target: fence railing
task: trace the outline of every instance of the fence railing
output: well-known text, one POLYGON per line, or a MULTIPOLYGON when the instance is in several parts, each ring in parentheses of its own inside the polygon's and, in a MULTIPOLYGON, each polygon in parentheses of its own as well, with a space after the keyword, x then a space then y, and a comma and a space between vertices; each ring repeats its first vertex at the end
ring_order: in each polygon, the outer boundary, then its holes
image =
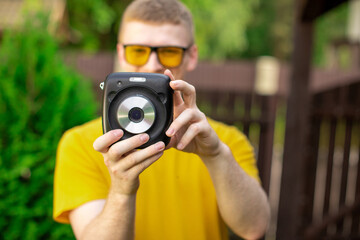
MULTIPOLYGON (((299 214, 302 223, 299 230, 301 239, 360 239, 359 227, 360 197, 360 123, 360 72, 356 69, 346 73, 330 71, 314 70, 312 74, 311 88, 312 100, 311 120, 309 140, 307 149, 306 170, 302 178, 304 182, 304 189, 303 202, 299 214)), ((211 118, 239 127, 249 138, 256 150, 260 175, 265 191, 269 192, 275 122, 277 118, 276 113, 278 103, 286 98, 287 92, 289 68, 285 65, 281 65, 278 94, 270 96, 260 96, 254 92, 255 62, 245 62, 218 64, 201 63, 195 72, 189 73, 186 79, 197 88, 197 102, 200 108, 211 118)), ((98 89, 98 84, 105 79, 106 75, 112 72, 114 64, 114 55, 110 53, 101 53, 93 56, 79 55, 67 56, 67 61, 81 72, 92 79, 96 95, 100 102, 102 92, 98 89)))
POLYGON ((248 137, 255 148, 260 176, 264 190, 269 194, 271 168, 273 145, 273 141, 276 112, 277 96, 261 96, 254 93, 243 93, 218 90, 205 90, 199 89, 197 92, 197 103, 200 109, 209 117, 227 124, 236 126, 248 137))
POLYGON ((304 234, 306 239, 360 239, 359 221, 360 213, 360 81, 355 83, 316 94, 312 97, 311 128, 309 139, 308 156, 306 160, 306 170, 304 178, 305 182, 305 203, 303 209, 303 223, 304 234))

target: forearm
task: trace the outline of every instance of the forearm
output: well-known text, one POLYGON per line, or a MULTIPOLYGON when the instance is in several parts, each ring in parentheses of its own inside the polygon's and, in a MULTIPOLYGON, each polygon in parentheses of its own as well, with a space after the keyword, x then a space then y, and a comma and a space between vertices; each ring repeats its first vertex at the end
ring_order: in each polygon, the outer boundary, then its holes
POLYGON ((96 139, 93 144, 94 149, 102 154, 104 158, 104 162, 108 169, 111 179, 111 185, 108 197, 105 202, 103 201, 101 206, 97 205, 92 200, 91 206, 84 204, 71 212, 69 217, 75 234, 77 238, 86 240, 91 239, 123 239, 130 240, 134 238, 136 195, 139 185, 139 175, 154 162, 160 158, 163 153, 165 145, 162 141, 140 150, 134 150, 149 141, 149 135, 145 133, 136 135, 124 140, 118 141, 125 133, 120 129, 116 129, 108 132, 96 139), (91 212, 92 206, 97 210, 101 209, 101 211, 91 212))
POLYGON ((224 220, 234 232, 248 239, 261 237, 266 230, 269 222, 270 214, 269 206, 266 195, 257 181, 246 174, 234 159, 230 150, 226 145, 222 143, 221 149, 216 157, 217 158, 201 157, 208 170, 212 179, 215 189, 220 213, 224 220))
POLYGON ((96 240, 101 239, 105 240, 112 239, 123 239, 129 240, 134 239, 134 229, 135 213, 136 195, 121 195, 116 193, 110 192, 105 205, 101 213, 88 224, 82 232, 79 239, 84 240, 96 240))

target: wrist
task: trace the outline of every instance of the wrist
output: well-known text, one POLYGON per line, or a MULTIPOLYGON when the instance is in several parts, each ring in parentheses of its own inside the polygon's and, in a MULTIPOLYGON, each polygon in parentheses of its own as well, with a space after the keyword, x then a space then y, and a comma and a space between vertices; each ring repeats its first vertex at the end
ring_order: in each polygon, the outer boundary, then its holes
POLYGON ((136 200, 136 192, 134 193, 129 194, 125 194, 115 190, 111 189, 110 190, 108 196, 108 200, 116 202, 120 202, 124 203, 134 201, 136 200))
POLYGON ((139 179, 139 178, 133 179, 135 180, 130 179, 118 178, 115 176, 111 176, 111 183, 109 193, 114 194, 121 196, 124 195, 124 197, 128 195, 130 196, 132 195, 136 195, 137 192, 140 184, 139 179))
POLYGON ((130 195, 125 194, 121 194, 114 192, 109 192, 104 210, 106 212, 110 211, 112 215, 115 212, 121 211, 126 215, 130 214, 129 217, 133 215, 130 213, 135 211, 136 199, 136 194, 130 195))
POLYGON ((205 165, 215 165, 223 163, 226 159, 228 159, 233 156, 232 155, 231 151, 227 145, 222 142, 220 142, 218 147, 214 153, 215 154, 209 155, 204 155, 200 156, 205 165))

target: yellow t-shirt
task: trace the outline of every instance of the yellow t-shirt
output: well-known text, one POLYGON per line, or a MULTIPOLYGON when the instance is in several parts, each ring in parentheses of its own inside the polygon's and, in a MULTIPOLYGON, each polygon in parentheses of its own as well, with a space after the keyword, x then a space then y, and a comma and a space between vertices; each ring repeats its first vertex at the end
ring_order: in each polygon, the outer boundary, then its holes
MULTIPOLYGON (((140 175, 140 187, 137 194, 135 226, 135 240, 143 240, 169 240, 192 240, 228 239, 227 229, 218 211, 215 193, 210 176, 205 166, 197 155, 182 152, 175 149, 168 149, 161 158, 140 175)), ((53 216, 56 221, 64 223, 69 223, 68 215, 70 211, 87 202, 98 199, 106 199, 110 185, 110 177, 107 168, 104 163, 102 155, 94 150, 92 146, 94 140, 102 134, 101 120, 100 118, 67 131, 62 138, 58 146, 54 183, 54 203, 53 216)), ((245 136, 235 128, 209 119, 211 125, 218 135, 220 139, 230 147, 236 160, 249 175, 259 180, 253 150, 245 136)))

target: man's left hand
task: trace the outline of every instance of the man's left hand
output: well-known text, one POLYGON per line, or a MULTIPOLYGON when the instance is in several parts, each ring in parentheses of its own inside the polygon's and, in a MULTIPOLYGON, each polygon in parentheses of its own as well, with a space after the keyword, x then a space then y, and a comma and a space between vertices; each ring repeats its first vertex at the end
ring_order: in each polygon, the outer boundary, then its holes
POLYGON ((173 99, 174 101, 174 119, 166 133, 167 136, 172 137, 168 147, 174 147, 180 150, 197 154, 201 157, 214 157, 219 153, 222 145, 217 135, 208 122, 206 116, 198 108, 196 104, 196 94, 195 87, 188 83, 182 80, 176 80, 169 69, 163 73, 171 78, 170 86, 174 91, 173 99))

